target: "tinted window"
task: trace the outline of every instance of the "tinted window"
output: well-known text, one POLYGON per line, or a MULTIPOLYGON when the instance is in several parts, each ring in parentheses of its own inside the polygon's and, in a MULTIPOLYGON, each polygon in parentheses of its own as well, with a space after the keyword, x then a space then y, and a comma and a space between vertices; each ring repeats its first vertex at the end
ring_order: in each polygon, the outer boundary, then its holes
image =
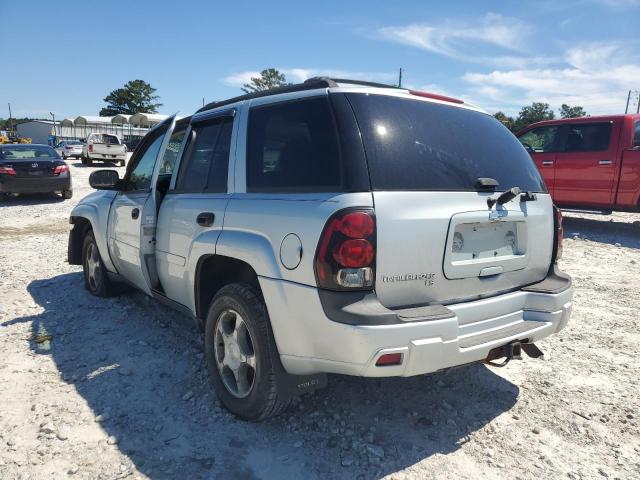
POLYGON ((612 124, 608 123, 595 124, 593 123, 587 123, 583 124, 576 124, 570 125, 565 142, 564 152, 578 152, 601 151, 608 150, 612 124))
POLYGON ((159 173, 161 175, 169 175, 173 173, 175 164, 186 130, 184 127, 183 129, 174 131, 169 140, 161 161, 159 173))
POLYGON ((341 185, 340 160, 336 133, 327 98, 323 97, 251 108, 249 120, 247 155, 247 191, 338 191, 341 185))
POLYGON ((638 122, 636 122, 635 127, 634 140, 634 144, 633 142, 634 147, 640 146, 640 121, 638 122))
POLYGON ((233 121, 233 117, 222 117, 212 121, 193 125, 189 142, 184 155, 184 160, 182 164, 176 187, 178 190, 194 192, 226 192, 229 155, 233 121))
POLYGON ((153 171, 155 164, 164 135, 161 135, 154 140, 142 154, 139 158, 139 160, 131 172, 127 186, 127 190, 145 190, 150 188, 153 171))
POLYGON ((520 142, 526 147, 530 147, 535 153, 556 152, 556 144, 558 135, 559 127, 555 126, 548 126, 536 128, 527 132, 523 135, 519 137, 520 142))
POLYGON ((354 107, 362 133, 370 170, 372 186, 375 190, 424 190, 473 191, 478 178, 489 177, 498 180, 500 190, 517 186, 526 191, 545 191, 545 187, 531 158, 517 139, 498 121, 490 115, 461 108, 417 100, 378 95, 348 94, 349 99, 354 107))

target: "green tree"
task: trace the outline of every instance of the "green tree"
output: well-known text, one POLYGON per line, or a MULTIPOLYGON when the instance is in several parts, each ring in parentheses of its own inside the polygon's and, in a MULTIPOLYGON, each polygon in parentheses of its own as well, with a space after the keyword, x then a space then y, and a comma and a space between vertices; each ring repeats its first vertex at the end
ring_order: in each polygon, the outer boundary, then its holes
POLYGON ((504 113, 500 111, 494 114, 494 116, 500 122, 511 131, 513 132, 515 127, 515 121, 513 117, 508 116, 504 113))
POLYGON ((515 122, 514 131, 518 131, 527 126, 533 123, 545 120, 551 120, 555 118, 555 115, 549 104, 541 102, 533 102, 530 106, 526 106, 521 109, 515 122))
POLYGON ((287 81, 285 75, 274 68, 268 68, 260 72, 260 76, 256 77, 251 77, 250 83, 245 83, 241 89, 246 93, 250 93, 267 90, 280 86, 287 85, 287 81))
POLYGON ((99 116, 113 116, 119 114, 133 114, 141 112, 148 113, 157 113, 158 109, 163 104, 155 102, 160 98, 155 94, 156 90, 147 82, 137 79, 128 82, 122 87, 112 91, 103 99, 108 105, 99 111, 99 116))
POLYGON ((573 118, 586 116, 587 114, 583 107, 579 106, 574 106, 572 107, 566 104, 562 104, 559 110, 560 116, 562 118, 573 118))

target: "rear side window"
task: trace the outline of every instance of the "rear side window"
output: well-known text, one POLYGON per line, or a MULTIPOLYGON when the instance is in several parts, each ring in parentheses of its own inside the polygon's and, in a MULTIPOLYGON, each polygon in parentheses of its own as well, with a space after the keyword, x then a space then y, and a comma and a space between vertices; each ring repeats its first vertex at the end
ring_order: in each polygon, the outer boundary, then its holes
POLYGON ((526 147, 531 149, 535 153, 540 153, 557 152, 557 147, 556 149, 559 127, 557 126, 546 126, 533 129, 519 137, 520 142, 526 147))
POLYGON ((501 190, 517 186, 526 191, 542 192, 547 191, 530 156, 514 135, 492 116, 461 108, 417 100, 378 95, 347 94, 356 114, 362 133, 371 176, 372 188, 377 190, 473 191, 478 178, 489 177, 498 181, 501 190))
POLYGON ((612 127, 612 123, 594 123, 574 124, 570 125, 565 142, 564 152, 580 152, 603 151, 608 150, 609 146, 612 127))
POLYGON ((292 102, 288 102, 255 107, 250 110, 247 151, 247 192, 284 191, 340 191, 342 183, 337 135, 327 97, 319 97, 292 102))
POLYGON ((176 184, 176 190, 188 192, 226 192, 229 155, 233 122, 233 118, 226 116, 193 125, 189 142, 185 150, 184 157, 176 184))
POLYGON ((633 146, 635 147, 639 147, 640 145, 640 121, 639 121, 635 123, 634 140, 633 146))

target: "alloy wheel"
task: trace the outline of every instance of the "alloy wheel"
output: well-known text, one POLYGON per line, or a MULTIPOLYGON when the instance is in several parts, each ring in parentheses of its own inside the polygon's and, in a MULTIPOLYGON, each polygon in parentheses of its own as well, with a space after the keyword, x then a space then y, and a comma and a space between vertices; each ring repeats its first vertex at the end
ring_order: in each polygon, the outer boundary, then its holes
POLYGON ((214 343, 216 363, 225 387, 235 398, 243 398, 249 395, 255 382, 256 372, 256 358, 253 346, 253 342, 248 327, 239 313, 232 309, 226 309, 218 317, 214 343))

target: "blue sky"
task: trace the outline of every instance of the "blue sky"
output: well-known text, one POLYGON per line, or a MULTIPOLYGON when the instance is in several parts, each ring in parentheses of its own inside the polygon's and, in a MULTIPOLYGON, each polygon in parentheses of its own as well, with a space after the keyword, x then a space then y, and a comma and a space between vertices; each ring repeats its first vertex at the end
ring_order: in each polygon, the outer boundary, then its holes
POLYGON ((640 0, 436 1, 359 1, 293 2, 133 1, 127 2, 35 1, 5 2, 0 10, 0 44, 4 52, 0 77, 0 117, 8 117, 7 102, 11 102, 14 116, 48 117, 53 111, 57 118, 97 114, 107 93, 138 77, 153 84, 161 98, 161 112, 190 114, 205 101, 227 98, 241 93, 238 87, 258 70, 272 66, 286 72, 289 82, 323 74, 395 83, 399 66, 404 68, 404 85, 460 97, 494 112, 500 110, 515 114, 522 105, 544 100, 557 108, 563 103, 583 105, 590 114, 623 112, 628 89, 640 89, 640 47, 637 33, 640 20, 640 0))

